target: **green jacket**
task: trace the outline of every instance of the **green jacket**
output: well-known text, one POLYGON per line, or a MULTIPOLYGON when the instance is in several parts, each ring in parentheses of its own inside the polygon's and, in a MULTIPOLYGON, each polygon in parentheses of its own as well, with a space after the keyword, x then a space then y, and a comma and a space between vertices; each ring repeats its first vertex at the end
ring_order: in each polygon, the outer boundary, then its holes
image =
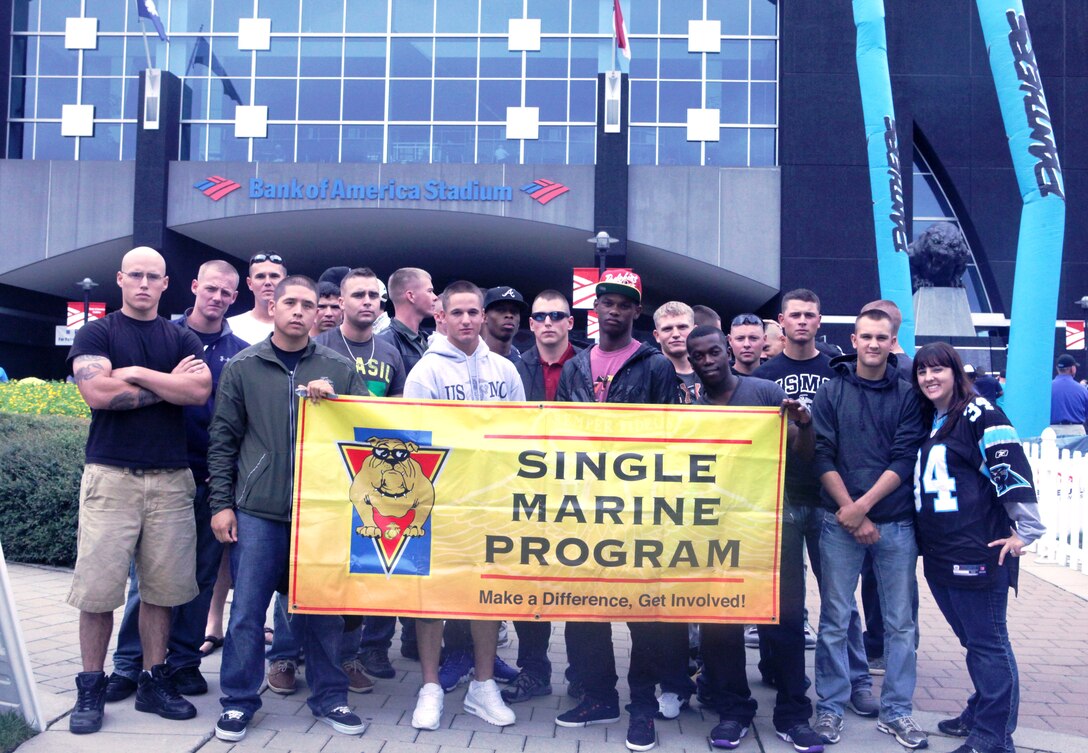
POLYGON ((327 378, 338 395, 368 395, 367 387, 353 364, 333 350, 310 341, 294 372, 289 372, 272 350, 270 337, 240 352, 227 363, 220 378, 214 415, 209 430, 209 504, 213 515, 224 509, 236 508, 256 517, 285 522, 291 520, 296 420, 299 400, 294 391, 296 387, 317 379, 327 378))

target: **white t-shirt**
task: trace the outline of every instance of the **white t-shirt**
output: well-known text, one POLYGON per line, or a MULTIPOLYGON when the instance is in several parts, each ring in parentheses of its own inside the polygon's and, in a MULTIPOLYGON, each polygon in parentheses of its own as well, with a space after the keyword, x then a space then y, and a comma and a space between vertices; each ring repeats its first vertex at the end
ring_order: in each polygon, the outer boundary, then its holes
POLYGON ((251 345, 261 341, 270 335, 275 327, 273 321, 262 322, 254 318, 251 311, 228 318, 227 320, 233 334, 251 345))

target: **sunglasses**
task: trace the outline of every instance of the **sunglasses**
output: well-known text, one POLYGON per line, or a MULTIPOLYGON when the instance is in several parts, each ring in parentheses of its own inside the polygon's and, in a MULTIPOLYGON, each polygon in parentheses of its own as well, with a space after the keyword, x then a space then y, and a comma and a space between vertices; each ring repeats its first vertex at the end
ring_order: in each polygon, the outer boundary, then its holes
POLYGON ((277 254, 271 253, 272 254, 261 253, 255 255, 249 260, 249 264, 253 264, 267 262, 283 265, 284 261, 282 257, 277 254))
POLYGON ((381 460, 397 462, 402 462, 410 457, 410 452, 405 449, 396 449, 392 450, 382 447, 377 447, 372 450, 372 455, 381 460))
POLYGON ((763 320, 754 314, 748 313, 737 315, 731 322, 731 326, 756 325, 763 326, 763 320))
POLYGON ((566 319, 569 315, 568 313, 561 311, 551 311, 549 312, 536 312, 531 314, 531 319, 539 323, 542 323, 550 318, 554 323, 566 319))
POLYGON ((135 282, 138 282, 145 278, 147 279, 148 283, 156 283, 162 281, 164 275, 158 273, 148 272, 131 271, 129 272, 122 272, 126 277, 135 282))

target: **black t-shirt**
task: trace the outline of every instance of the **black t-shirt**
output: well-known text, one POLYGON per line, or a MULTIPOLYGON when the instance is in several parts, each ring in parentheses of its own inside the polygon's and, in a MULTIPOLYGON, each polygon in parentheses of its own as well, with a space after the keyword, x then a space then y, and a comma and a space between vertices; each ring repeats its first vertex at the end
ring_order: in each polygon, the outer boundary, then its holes
MULTIPOLYGON (((151 405, 129 410, 92 409, 92 418, 86 448, 86 462, 121 467, 148 468, 189 468, 182 407, 162 401, 151 405)), ((96 355, 109 359, 112 369, 140 366, 169 374, 185 356, 192 355, 202 359, 203 346, 198 337, 188 329, 175 326, 161 316, 149 321, 135 320, 118 311, 89 324, 77 332, 68 357, 69 368, 77 356, 96 355)))
POLYGON ((210 333, 199 332, 195 330, 190 330, 196 335, 203 345, 204 349, 216 342, 222 335, 221 331, 210 333))
POLYGON ((680 382, 680 400, 681 404, 691 404, 697 401, 701 394, 702 390, 702 386, 696 374, 692 371, 687 373, 676 373, 680 382))
MULTIPOLYGON (((921 447, 915 474, 915 500, 917 532, 926 578, 939 583, 964 588, 988 588, 997 569, 998 547, 987 547, 988 542, 1008 537, 1011 523, 1005 507, 1007 503, 1036 506, 1037 502, 1031 469, 1017 434, 1002 411, 980 396, 969 402, 949 431, 941 436, 930 436, 921 447)), ((1015 587, 1017 560, 1007 556, 1005 561, 1015 587)), ((939 418, 932 433, 937 434, 945 420, 939 418)))
POLYGON ((284 365, 288 372, 293 372, 300 361, 302 356, 306 349, 305 347, 295 351, 286 351, 279 348, 274 343, 270 343, 274 353, 277 357, 284 365))
MULTIPOLYGON (((738 383, 729 401, 728 406, 733 407, 750 407, 754 406, 771 407, 779 407, 786 396, 780 387, 770 381, 746 375, 737 375, 738 383)), ((693 402, 698 405, 711 405, 703 393, 693 402)))
MULTIPOLYGON (((813 398, 822 385, 835 376, 828 356, 822 353, 805 360, 796 360, 789 357, 783 352, 757 368, 752 376, 773 381, 781 387, 789 398, 797 400, 810 409, 813 398)), ((795 504, 819 505, 820 484, 811 461, 803 459, 788 446, 785 479, 786 490, 795 504)))

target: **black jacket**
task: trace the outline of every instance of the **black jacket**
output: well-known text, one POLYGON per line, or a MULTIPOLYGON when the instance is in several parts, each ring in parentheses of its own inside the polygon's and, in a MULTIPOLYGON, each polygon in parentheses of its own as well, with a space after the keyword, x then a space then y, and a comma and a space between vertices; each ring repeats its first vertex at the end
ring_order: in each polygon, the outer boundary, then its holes
POLYGON ((400 354, 404 363, 405 372, 406 376, 421 358, 428 348, 428 332, 421 327, 417 333, 413 336, 410 330, 403 324, 394 318, 388 328, 377 336, 385 338, 388 342, 395 346, 400 354))
MULTIPOLYGON (((607 403, 678 404, 677 376, 671 362, 655 348, 642 343, 639 348, 617 372, 609 388, 607 403)), ((561 375, 556 397, 556 401, 579 402, 596 402, 592 378, 590 355, 592 348, 587 348, 565 363, 561 375)))
MULTIPOLYGON (((538 348, 535 346, 520 355, 520 359, 514 363, 524 384, 527 400, 532 401, 547 400, 544 381, 544 372, 538 348)), ((581 351, 572 345, 576 355, 581 351)))
MULTIPOLYGON (((834 358, 830 364, 838 374, 818 391, 813 401, 812 410, 816 441, 814 465, 817 478, 830 471, 838 471, 851 497, 855 500, 871 488, 884 471, 891 469, 903 483, 871 508, 868 518, 874 522, 886 522, 911 519, 914 513, 913 475, 918 451, 926 435, 919 399, 911 384, 899 378, 897 360, 894 354, 890 355, 884 378, 874 381, 859 379, 856 375, 856 354, 834 358)), ((821 500, 826 508, 833 511, 839 508, 825 490, 821 490, 821 500)))

